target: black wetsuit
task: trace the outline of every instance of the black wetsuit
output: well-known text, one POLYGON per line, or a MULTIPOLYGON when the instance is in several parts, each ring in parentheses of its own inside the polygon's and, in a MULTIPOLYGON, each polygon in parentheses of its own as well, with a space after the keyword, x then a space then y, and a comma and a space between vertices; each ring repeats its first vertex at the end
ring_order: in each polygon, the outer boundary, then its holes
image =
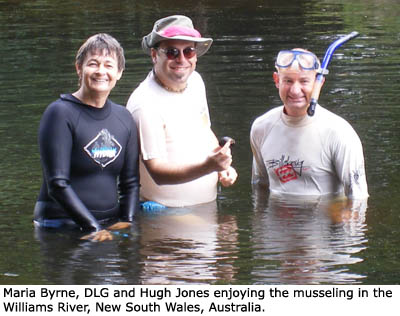
POLYGON ((84 229, 95 230, 102 230, 100 222, 104 220, 113 219, 125 221, 132 221, 134 214, 139 208, 139 186, 138 147, 137 129, 130 113, 123 107, 107 100, 103 108, 96 108, 84 104, 72 95, 68 94, 49 105, 42 117, 39 130, 39 142, 44 181, 35 207, 34 218, 36 222, 54 219, 71 219, 84 229))

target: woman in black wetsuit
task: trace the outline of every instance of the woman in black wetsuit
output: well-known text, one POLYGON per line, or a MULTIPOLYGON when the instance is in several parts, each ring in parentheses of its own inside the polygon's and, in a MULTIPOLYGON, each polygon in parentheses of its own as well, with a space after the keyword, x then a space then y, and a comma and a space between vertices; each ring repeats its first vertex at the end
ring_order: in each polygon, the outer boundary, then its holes
POLYGON ((137 130, 130 113, 122 106, 115 104, 107 98, 122 74, 125 66, 124 50, 113 37, 107 34, 96 34, 88 39, 80 48, 76 56, 76 69, 79 79, 79 90, 73 93, 61 95, 59 99, 49 105, 42 116, 39 131, 39 143, 43 175, 43 182, 34 212, 34 224, 40 227, 49 227, 76 226, 91 233, 86 239, 99 240, 112 239, 112 235, 103 226, 112 222, 122 222, 108 228, 130 226, 125 222, 131 222, 135 213, 139 208, 139 182, 137 130))

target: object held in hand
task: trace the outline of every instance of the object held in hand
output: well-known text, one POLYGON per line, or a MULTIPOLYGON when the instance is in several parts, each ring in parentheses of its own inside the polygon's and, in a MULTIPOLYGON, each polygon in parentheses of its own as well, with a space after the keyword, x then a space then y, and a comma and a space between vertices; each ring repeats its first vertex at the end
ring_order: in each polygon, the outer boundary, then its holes
POLYGON ((219 141, 219 146, 222 147, 229 141, 230 141, 230 145, 231 147, 235 145, 235 140, 233 138, 226 136, 222 137, 221 137, 219 141))

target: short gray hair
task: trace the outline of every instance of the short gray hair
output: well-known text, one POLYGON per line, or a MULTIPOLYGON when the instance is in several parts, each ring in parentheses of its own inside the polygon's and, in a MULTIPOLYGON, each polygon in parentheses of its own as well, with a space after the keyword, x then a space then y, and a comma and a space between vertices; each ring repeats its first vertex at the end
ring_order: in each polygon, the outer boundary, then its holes
POLYGON ((92 36, 88 38, 85 42, 79 49, 76 55, 76 64, 80 67, 82 66, 84 61, 88 54, 103 53, 110 55, 115 54, 118 62, 118 70, 122 72, 125 68, 125 63, 124 50, 120 44, 115 38, 108 34, 104 33, 100 33, 92 36))

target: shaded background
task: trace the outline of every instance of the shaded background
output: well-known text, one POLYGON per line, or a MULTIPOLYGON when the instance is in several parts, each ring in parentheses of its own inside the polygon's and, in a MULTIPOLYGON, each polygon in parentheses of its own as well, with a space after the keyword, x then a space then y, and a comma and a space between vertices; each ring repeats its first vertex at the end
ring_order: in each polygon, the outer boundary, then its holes
POLYGON ((400 4, 395 0, 327 0, 247 1, 177 0, 173 2, 148 0, 144 1, 0 0, 0 55, 2 63, 0 70, 0 178, 0 284, 129 284, 206 283, 268 284, 286 283, 400 284, 399 253, 399 181, 398 177, 399 145, 399 64, 400 4), (78 235, 60 232, 35 233, 31 223, 33 208, 41 183, 41 173, 37 142, 38 123, 45 107, 63 93, 77 90, 77 79, 73 64, 76 51, 86 38, 98 32, 107 32, 117 38, 124 47, 127 60, 126 71, 110 96, 114 102, 125 104, 131 92, 144 78, 151 67, 150 60, 141 50, 140 41, 151 29, 155 20, 173 14, 189 15, 203 35, 213 37, 214 43, 210 51, 199 59, 197 70, 201 73, 206 83, 213 128, 217 136, 228 135, 236 139, 237 145, 234 150, 234 165, 240 176, 235 187, 221 190, 217 204, 187 212, 178 211, 164 215, 141 216, 127 237, 117 237, 113 242, 102 244, 80 243, 78 235), (286 201, 266 201, 264 207, 255 207, 250 185, 251 153, 248 140, 251 123, 258 116, 281 103, 272 80, 274 58, 279 50, 301 47, 314 51, 321 59, 330 43, 351 31, 358 31, 361 35, 337 50, 329 68, 330 72, 320 98, 320 103, 352 124, 363 141, 370 195, 366 217, 362 213, 358 218, 344 221, 343 208, 335 216, 323 205, 298 204, 286 201), (193 224, 190 234, 183 228, 193 224), (172 226, 176 230, 172 233, 167 228, 172 226))

